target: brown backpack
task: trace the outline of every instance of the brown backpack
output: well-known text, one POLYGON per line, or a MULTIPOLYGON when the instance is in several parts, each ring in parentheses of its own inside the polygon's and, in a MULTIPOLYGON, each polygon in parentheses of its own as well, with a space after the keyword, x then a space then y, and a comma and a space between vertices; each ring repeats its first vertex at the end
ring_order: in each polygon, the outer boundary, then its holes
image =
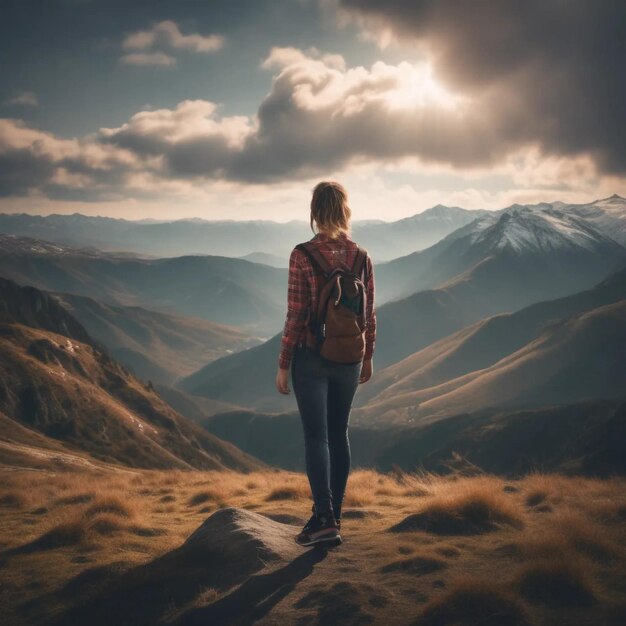
POLYGON ((365 351, 365 346, 367 271, 367 251, 359 246, 352 269, 344 264, 334 269, 313 243, 309 241, 295 246, 307 255, 319 276, 319 290, 317 296, 317 310, 309 312, 307 322, 306 345, 329 361, 348 364, 362 361, 365 351))

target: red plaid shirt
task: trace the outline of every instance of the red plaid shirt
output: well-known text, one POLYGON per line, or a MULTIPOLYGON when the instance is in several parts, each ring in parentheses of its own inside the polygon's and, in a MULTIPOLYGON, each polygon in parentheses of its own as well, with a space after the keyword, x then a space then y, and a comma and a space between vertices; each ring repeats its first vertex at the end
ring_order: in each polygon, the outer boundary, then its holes
MULTIPOLYGON (((319 279, 307 255, 294 247, 291 253, 289 261, 288 290, 288 303, 286 319, 282 336, 279 363, 280 368, 289 369, 295 347, 300 343, 305 341, 306 331, 305 325, 308 310, 316 310, 319 279)), ((356 256, 357 245, 346 233, 334 240, 321 232, 311 239, 331 265, 335 267, 344 263, 352 267, 356 256)), ((367 267, 369 278, 367 289, 367 308, 365 337, 366 343, 364 359, 371 359, 374 351, 376 328, 376 314, 374 308, 374 275, 372 261, 368 254, 367 267)))

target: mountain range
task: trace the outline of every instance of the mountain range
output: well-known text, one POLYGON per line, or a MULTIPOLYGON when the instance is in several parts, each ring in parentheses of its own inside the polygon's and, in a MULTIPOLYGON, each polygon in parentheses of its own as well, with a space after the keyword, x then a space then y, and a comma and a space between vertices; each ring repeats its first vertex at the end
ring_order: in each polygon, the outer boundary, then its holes
MULTIPOLYGON (((248 250, 240 255, 149 258, 138 248, 125 252, 98 249, 86 236, 94 224, 76 217, 85 239, 71 244, 11 234, 0 235, 0 303, 0 415, 5 433, 0 452, 6 459, 32 435, 31 457, 36 449, 88 455, 90 459, 146 467, 252 468, 264 462, 287 463, 294 456, 298 437, 288 446, 285 433, 299 432, 295 397, 278 395, 274 386, 286 298, 287 272, 273 251, 248 250), (271 451, 280 440, 281 452, 271 451)), ((466 221, 428 248, 375 264, 378 326, 374 378, 357 390, 352 417, 354 439, 368 450, 362 461, 384 468, 401 458, 404 467, 440 468, 459 450, 473 459, 478 450, 494 468, 506 465, 499 449, 512 451, 516 433, 539 438, 547 420, 555 419, 553 434, 568 427, 566 405, 576 417, 568 446, 580 453, 579 464, 601 471, 601 462, 584 448, 584 431, 601 440, 603 432, 621 428, 626 385, 626 250, 621 242, 626 216, 626 199, 615 196, 586 205, 555 203, 511 207, 465 220, 466 214, 435 207, 430 216, 439 225, 444 217, 466 221), (594 409, 603 420, 592 425, 594 409)), ((397 223, 367 222, 368 227, 398 228, 397 223)), ((115 220, 101 223, 121 233, 124 225, 115 220)), ((533 463, 542 461, 539 453, 532 456, 530 438, 525 449, 533 463)), ((574 463, 565 449, 558 467, 574 463)), ((165 226, 170 223, 144 222, 140 226, 165 226)), ((408 233, 414 224, 409 217, 403 227, 408 233)))
MULTIPOLYGON (((460 229, 429 249, 380 265, 375 269, 377 290, 387 291, 388 298, 393 284, 400 291, 418 290, 407 297, 395 299, 376 307, 378 326, 374 364, 380 370, 373 379, 385 380, 385 368, 460 330, 496 314, 518 311, 532 304, 570 295, 589 289, 626 265, 626 249, 577 216, 571 216, 550 207, 514 207, 500 214, 483 217, 460 229)), ((180 387, 187 392, 264 411, 288 411, 295 407, 293 398, 280 396, 274 391, 273 379, 280 342, 279 333, 263 345, 216 360, 180 382, 180 387)))
POLYGON ((150 259, 63 247, 60 252, 32 240, 0 234, 0 275, 23 285, 31 285, 43 290, 89 297, 114 306, 137 306, 168 313, 200 318, 218 323, 243 327, 251 333, 266 335, 275 332, 282 325, 283 301, 286 291, 287 271, 240 259, 214 256, 189 256, 167 259, 150 259))
MULTIPOLYGON (((305 208, 302 219, 283 223, 266 220, 249 221, 188 219, 173 221, 136 221, 79 215, 63 215, 35 216, 23 214, 0 214, 0 232, 75 246, 90 246, 110 251, 132 251, 157 257, 169 257, 193 254, 240 257, 252 254, 263 254, 281 258, 285 264, 295 243, 309 239, 312 235, 307 219, 309 214, 305 208)), ((486 212, 481 210, 475 211, 438 205, 421 213, 397 221, 367 220, 353 222, 353 237, 368 249, 375 260, 382 260, 430 246, 441 238, 486 212)))

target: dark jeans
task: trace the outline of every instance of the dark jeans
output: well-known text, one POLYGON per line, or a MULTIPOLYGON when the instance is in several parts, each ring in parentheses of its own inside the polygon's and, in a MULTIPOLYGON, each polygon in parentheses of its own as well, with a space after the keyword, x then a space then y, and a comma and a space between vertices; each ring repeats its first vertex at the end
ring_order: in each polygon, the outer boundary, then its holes
POLYGON ((316 512, 324 512, 332 507, 337 517, 340 513, 350 469, 350 448, 348 434, 348 426, 352 401, 358 387, 362 363, 350 364, 333 363, 305 347, 296 347, 291 364, 292 384, 300 413, 304 436, 306 470, 311 489, 316 512))

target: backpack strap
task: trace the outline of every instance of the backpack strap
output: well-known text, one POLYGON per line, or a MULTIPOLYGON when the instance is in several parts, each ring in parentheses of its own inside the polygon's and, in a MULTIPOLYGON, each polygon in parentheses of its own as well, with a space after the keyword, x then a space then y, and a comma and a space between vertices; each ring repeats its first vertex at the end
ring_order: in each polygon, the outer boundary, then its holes
POLYGON ((312 242, 305 242, 294 246, 305 253, 315 267, 319 268, 326 277, 332 272, 332 268, 326 259, 312 242))
POLYGON ((367 266, 366 262, 368 253, 364 248, 358 247, 353 266, 352 271, 355 275, 361 277, 364 273, 364 283, 366 287, 369 279, 367 271, 367 266))

